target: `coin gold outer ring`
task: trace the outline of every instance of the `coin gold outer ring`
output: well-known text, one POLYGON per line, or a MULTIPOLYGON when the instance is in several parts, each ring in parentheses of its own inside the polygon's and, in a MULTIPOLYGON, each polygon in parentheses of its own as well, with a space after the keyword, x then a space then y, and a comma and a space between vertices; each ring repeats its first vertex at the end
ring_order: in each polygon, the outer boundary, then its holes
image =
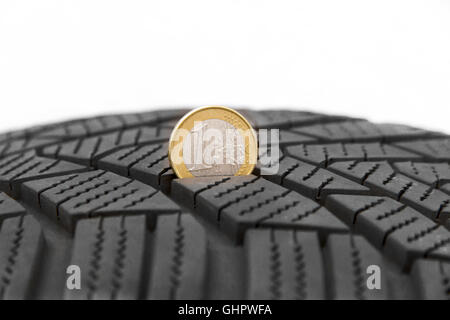
POLYGON ((175 162, 174 157, 178 155, 183 160, 183 143, 187 135, 193 128, 196 121, 202 121, 210 119, 217 119, 225 121, 233 125, 239 133, 244 137, 245 145, 245 153, 244 162, 234 175, 250 175, 255 166, 257 158, 257 141, 255 132, 248 121, 240 114, 234 110, 223 106, 204 106, 192 110, 179 120, 171 134, 169 142, 169 160, 172 168, 178 178, 185 178, 194 177, 189 171, 183 161, 175 162))

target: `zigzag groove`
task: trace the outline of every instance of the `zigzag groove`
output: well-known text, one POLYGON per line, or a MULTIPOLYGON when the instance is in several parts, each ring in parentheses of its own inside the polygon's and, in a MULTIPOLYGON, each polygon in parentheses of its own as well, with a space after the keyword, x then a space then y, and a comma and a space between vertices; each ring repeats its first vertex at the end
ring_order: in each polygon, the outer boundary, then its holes
POLYGON ((272 295, 272 299, 280 299, 281 295, 281 283, 282 285, 281 278, 281 264, 279 248, 278 244, 275 242, 273 232, 272 230, 271 235, 271 245, 270 249, 271 253, 270 258, 271 258, 270 269, 271 273, 270 280, 271 281, 270 290, 272 295))
MULTIPOLYGON (((120 185, 115 186, 112 188, 105 190, 102 192, 92 197, 87 198, 87 199, 82 202, 77 203, 72 207, 76 208, 86 205, 93 201, 98 199, 103 196, 104 196, 112 192, 116 191, 125 187, 134 181, 130 180, 120 185)), ((116 199, 113 202, 117 201, 116 197, 112 199, 116 199)), ((117 197, 120 199, 123 197, 121 196, 117 197)), ((132 189, 135 190, 136 193, 137 189, 132 189)))
MULTIPOLYGON (((292 191, 288 190, 287 191, 260 202, 259 201, 256 205, 252 205, 246 209, 239 212, 239 215, 243 215, 247 213, 249 213, 256 209, 258 209, 262 207, 283 197, 284 197, 292 191)), ((243 196, 243 199, 238 198, 239 200, 233 202, 235 203, 239 201, 247 198, 256 194, 264 191, 264 190, 263 186, 262 188, 255 191, 248 196, 246 195, 243 196)))
POLYGON ((121 290, 123 275, 123 271, 125 263, 127 244, 127 231, 124 225, 124 221, 126 217, 122 216, 121 221, 121 230, 120 228, 117 244, 116 256, 114 260, 114 266, 112 274, 113 274, 112 285, 113 289, 111 295, 111 299, 116 299, 118 294, 121 290))
POLYGON ((232 178, 230 177, 225 177, 220 180, 215 182, 211 184, 206 185, 205 187, 200 189, 195 192, 194 191, 193 200, 194 207, 196 207, 196 203, 198 195, 204 191, 211 189, 217 186, 230 180, 232 178))
POLYGON ((160 191, 156 190, 152 192, 151 192, 147 195, 141 197, 124 206, 124 208, 127 208, 135 206, 136 204, 144 202, 146 200, 150 199, 160 191))
POLYGON ((219 198, 224 195, 240 189, 246 186, 255 182, 260 179, 260 177, 256 177, 248 181, 244 181, 244 182, 233 187, 227 189, 221 192, 215 194, 215 198, 219 198))
POLYGON ((421 238, 422 238, 431 233, 435 230, 439 228, 439 225, 435 224, 437 225, 432 226, 414 234, 414 235, 408 237, 407 240, 409 243, 412 242, 416 241, 421 238))
POLYGON ((358 216, 363 212, 375 207, 381 204, 386 201, 384 198, 380 198, 370 203, 359 209, 355 211, 353 218, 353 224, 355 224, 358 216))
POLYGON ((63 194, 68 191, 76 188, 92 181, 95 179, 99 178, 107 173, 106 171, 103 171, 93 176, 88 178, 89 179, 82 180, 74 184, 62 189, 54 194, 58 195, 63 194))
POLYGON ((177 294, 178 289, 180 284, 180 279, 182 274, 182 270, 184 254, 184 245, 185 247, 184 238, 184 229, 181 223, 181 216, 178 217, 177 227, 175 232, 174 245, 174 249, 172 259, 172 265, 170 269, 172 272, 170 278, 171 285, 170 294, 170 299, 175 299, 177 294))
POLYGON ((103 218, 100 218, 95 241, 94 245, 94 249, 92 254, 92 258, 90 262, 90 269, 88 273, 89 278, 87 282, 88 291, 87 295, 88 299, 92 299, 93 295, 96 291, 97 287, 97 283, 99 276, 100 262, 102 258, 103 244, 105 240, 105 233, 103 229, 103 218))

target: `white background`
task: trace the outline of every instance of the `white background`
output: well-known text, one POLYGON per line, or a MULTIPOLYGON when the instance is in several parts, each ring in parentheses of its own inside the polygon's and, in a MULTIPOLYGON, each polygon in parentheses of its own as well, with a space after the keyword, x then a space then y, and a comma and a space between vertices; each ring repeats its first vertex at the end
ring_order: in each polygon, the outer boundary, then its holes
POLYGON ((116 112, 129 112, 158 107, 192 106, 218 104, 259 108, 286 107, 363 117, 379 122, 399 122, 449 132, 450 106, 450 1, 335 1, 248 1, 242 0, 206 1, 94 1, 42 1, 1 0, 0 8, 0 131, 76 117, 116 112))

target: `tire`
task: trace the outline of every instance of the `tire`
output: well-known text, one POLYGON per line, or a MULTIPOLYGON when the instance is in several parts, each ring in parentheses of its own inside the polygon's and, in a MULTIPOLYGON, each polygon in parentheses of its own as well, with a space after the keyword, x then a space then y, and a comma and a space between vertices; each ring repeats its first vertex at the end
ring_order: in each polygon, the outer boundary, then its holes
POLYGON ((76 120, 6 133, 0 137, 0 298, 5 299, 450 299, 450 140, 446 135, 401 125, 375 124, 359 119, 306 112, 240 110, 256 128, 279 128, 282 154, 277 175, 261 175, 258 166, 250 176, 175 179, 167 158, 167 141, 174 124, 187 110, 167 110, 137 114, 115 115, 76 120), (81 289, 69 290, 66 285, 69 275, 65 270, 71 265, 79 266, 81 273, 81 289), (368 288, 374 265, 379 268, 379 288, 368 288))

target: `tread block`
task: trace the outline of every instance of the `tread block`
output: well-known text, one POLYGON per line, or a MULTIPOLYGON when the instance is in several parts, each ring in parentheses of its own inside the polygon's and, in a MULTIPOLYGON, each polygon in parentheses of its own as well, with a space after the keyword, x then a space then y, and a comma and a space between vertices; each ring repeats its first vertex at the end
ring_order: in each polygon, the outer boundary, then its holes
POLYGON ((327 268, 330 275, 330 283, 332 287, 332 293, 330 298, 341 300, 356 299, 361 300, 388 299, 389 297, 386 272, 383 263, 382 255, 363 238, 359 236, 349 235, 329 235, 325 249, 327 260, 327 268), (369 276, 367 269, 370 265, 375 265, 381 268, 381 289, 374 290, 370 290, 367 285, 367 280, 369 276))
POLYGON ((247 299, 324 299, 326 295, 325 275, 321 251, 317 234, 313 232, 304 232, 284 230, 252 230, 248 231, 245 237, 245 247, 247 258, 247 299))
POLYGON ((450 182, 450 165, 447 163, 430 163, 407 161, 409 162, 397 162, 392 165, 400 172, 412 178, 422 182, 429 185, 432 185, 438 188, 443 184, 450 182))
POLYGON ((438 139, 420 140, 404 142, 400 142, 393 144, 401 148, 415 153, 420 154, 428 158, 446 161, 450 160, 450 141, 449 137, 444 139, 438 139))
POLYGON ((179 119, 192 109, 193 108, 178 108, 176 109, 170 109, 160 110, 149 112, 139 113, 138 115, 142 118, 148 117, 148 115, 152 116, 154 112, 156 114, 158 123, 169 121, 176 119, 178 120, 179 119))
POLYGON ((61 221, 63 225, 71 229, 77 219, 102 215, 139 214, 143 213, 149 214, 152 219, 157 214, 173 213, 179 211, 179 207, 172 201, 159 191, 138 181, 119 176, 115 174, 101 170, 97 170, 78 174, 66 175, 43 180, 36 180, 25 183, 22 187, 25 201, 40 208, 47 214, 61 221))
POLYGON ((123 149, 98 160, 97 164, 98 168, 108 170, 124 176, 131 177, 150 185, 165 192, 169 192, 171 180, 176 177, 171 168, 168 158, 168 148, 167 144, 155 144, 151 145, 136 146, 123 149))
POLYGON ((76 229, 71 260, 71 264, 79 266, 82 272, 81 290, 65 290, 65 299, 138 299, 141 285, 142 287, 141 275, 145 250, 146 232, 145 216, 131 216, 123 215, 115 217, 102 217, 89 219, 78 222, 76 229))
POLYGON ((122 130, 111 133, 85 138, 80 138, 47 147, 43 149, 42 153, 46 156, 66 160, 84 165, 95 165, 97 159, 124 148, 144 143, 155 143, 165 141, 168 139, 170 132, 168 129, 159 130, 154 127, 143 127, 141 128, 122 130))
POLYGON ((330 194, 369 194, 369 189, 366 187, 326 170, 290 157, 284 157, 279 164, 278 174, 263 176, 267 179, 288 188, 296 191, 309 198, 319 201, 323 200, 330 194))
POLYGON ((130 115, 124 116, 103 116, 87 119, 83 119, 69 123, 64 125, 60 125, 55 128, 42 132, 39 136, 44 137, 53 137, 76 138, 89 135, 102 133, 109 130, 120 130, 129 125, 138 123, 137 117, 130 115))
POLYGON ((149 286, 148 299, 202 299, 206 298, 207 262, 207 238, 202 226, 190 215, 186 214, 159 216, 157 223, 154 240, 154 245, 153 264, 149 286))
POLYGON ((0 144, 0 158, 2 158, 9 155, 18 153, 22 153, 29 150, 46 146, 55 143, 56 141, 55 139, 47 138, 40 138, 29 137, 23 138, 18 139, 8 140, 0 144))
POLYGON ((365 236, 373 245, 386 253, 403 268, 408 268, 413 260, 426 257, 450 260, 450 232, 443 227, 438 225, 415 210, 392 199, 384 197, 344 195, 334 195, 327 198, 326 207, 355 230, 365 236))
MULTIPOLYGON (((89 136, 94 134, 98 134, 113 130, 119 130, 142 123, 136 114, 129 114, 125 115, 119 115, 101 116, 88 119, 82 119, 65 125, 61 125, 41 133, 40 136, 47 137, 55 137, 76 138, 85 136, 89 136)), ((156 116, 154 116, 152 121, 156 121, 156 116)), ((147 119, 151 122, 151 118, 147 119)))
POLYGON ((64 161, 40 157, 36 155, 35 151, 29 151, 24 153, 12 155, 0 160, 0 189, 17 198, 20 193, 20 184, 26 181, 34 179, 40 179, 53 176, 57 174, 61 174, 73 172, 78 172, 87 170, 87 168, 64 161))
POLYGON ((2 192, 0 192, 0 224, 3 219, 4 219, 21 215, 25 213, 25 209, 17 202, 6 194, 2 192))
POLYGON ((290 146, 286 148, 287 154, 300 160, 326 167, 330 164, 337 161, 347 161, 351 160, 364 161, 380 161, 384 160, 391 161, 414 160, 423 158, 423 157, 387 144, 379 143, 335 143, 333 144, 302 144, 294 146, 290 146))
POLYGON ((159 111, 142 113, 126 114, 100 116, 92 118, 76 120, 51 126, 39 133, 39 137, 47 137, 58 138, 62 137, 71 139, 100 134, 116 130, 122 130, 138 126, 151 125, 159 125, 165 121, 169 121, 173 119, 178 119, 188 110, 168 110, 166 111, 159 111))
POLYGON ((386 162, 343 162, 330 165, 330 170, 341 173, 347 177, 367 186, 374 192, 379 195, 386 195, 412 207, 419 211, 431 219, 445 222, 450 216, 450 209, 448 206, 450 203, 450 197, 441 191, 426 185, 394 171, 392 167, 386 162))
POLYGON ((15 130, 6 132, 0 134, 0 143, 13 140, 18 139, 29 137, 32 134, 39 131, 40 129, 40 125, 39 127, 35 127, 24 129, 15 130))
POLYGON ((318 124, 310 126, 305 126, 291 129, 294 131, 314 136, 323 141, 350 142, 375 141, 384 142, 408 138, 424 137, 436 135, 435 133, 404 125, 392 124, 377 124, 369 122, 365 120, 359 120, 355 121, 344 121, 333 123, 318 124))
POLYGON ((3 221, 0 231, 0 299, 25 299, 30 298, 30 292, 38 262, 40 257, 44 239, 39 224, 34 218, 29 215, 23 215, 15 217, 8 218, 3 221))
POLYGON ((330 232, 346 232, 348 228, 323 207, 311 200, 295 192, 258 177, 250 175, 249 176, 179 179, 174 180, 172 187, 172 193, 176 199, 190 207, 195 207, 196 212, 213 223, 217 223, 229 236, 238 242, 242 241, 246 229, 256 227, 272 227, 310 230, 314 229, 319 231, 322 236, 330 232))
POLYGON ((450 263, 436 260, 424 260, 422 259, 415 262, 412 271, 412 276, 419 292, 419 298, 429 300, 448 300, 450 297, 450 263))
POLYGON ((285 110, 279 110, 275 111, 273 110, 261 111, 243 110, 239 110, 239 112, 249 119, 253 127, 258 128, 289 128, 293 126, 304 125, 308 125, 313 123, 317 123, 333 121, 338 121, 344 119, 348 119, 348 117, 329 115, 307 112, 301 112, 285 110))
MULTIPOLYGON (((308 136, 288 130, 283 129, 279 129, 279 147, 283 147, 291 145, 297 145, 301 143, 313 143, 317 141, 317 139, 312 137, 308 136)), ((268 133, 269 135, 269 143, 270 141, 270 133, 268 133)), ((260 143, 261 146, 261 140, 259 143, 260 143)))

